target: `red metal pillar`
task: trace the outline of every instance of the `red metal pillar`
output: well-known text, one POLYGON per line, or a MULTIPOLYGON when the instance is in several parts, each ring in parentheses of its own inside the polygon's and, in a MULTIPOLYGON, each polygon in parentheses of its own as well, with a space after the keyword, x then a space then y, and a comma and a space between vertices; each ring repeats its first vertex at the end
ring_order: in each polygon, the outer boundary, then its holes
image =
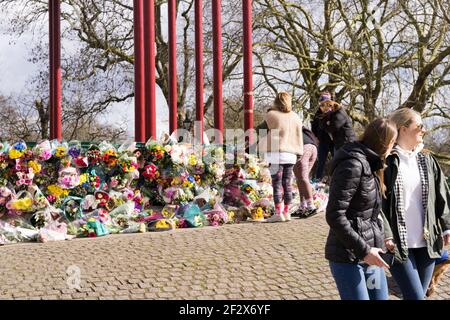
POLYGON ((198 132, 194 133, 199 135, 199 140, 203 145, 204 125, 204 89, 203 66, 203 19, 202 0, 195 0, 195 52, 196 74, 196 117, 197 125, 199 124, 198 132))
POLYGON ((135 142, 144 142, 145 138, 145 123, 144 106, 145 100, 144 71, 144 40, 143 33, 144 29, 143 18, 143 0, 134 0, 134 57, 135 79, 135 142))
POLYGON ((54 91, 54 83, 53 79, 54 69, 53 50, 54 46, 53 40, 54 38, 53 29, 54 29, 53 20, 54 11, 53 0, 48 0, 49 20, 49 108, 48 113, 49 111, 50 120, 49 131, 50 129, 49 138, 54 140, 54 121, 55 123, 54 116, 54 99, 53 95, 54 91))
POLYGON ((149 140, 150 138, 157 139, 156 104, 156 50, 155 27, 155 0, 144 0, 144 36, 145 58, 145 120, 145 139, 149 140))
POLYGON ((177 34, 176 21, 177 15, 176 0, 168 0, 169 33, 169 113, 170 135, 177 129, 177 107, 178 98, 177 85, 178 85, 177 78, 177 61, 176 57, 177 47, 177 34))
MULTIPOLYGON (((243 10, 244 50, 243 54, 244 62, 244 129, 246 133, 248 129, 249 130, 253 129, 253 81, 252 58, 252 0, 243 0, 243 10)), ((253 144, 253 132, 249 131, 248 142, 249 144, 253 144)))
POLYGON ((61 14, 61 7, 60 0, 49 0, 49 28, 50 34, 49 38, 50 42, 50 57, 49 55, 50 64, 50 123, 51 139, 55 139, 62 140, 62 97, 61 74, 61 24, 60 20, 61 14))
POLYGON ((212 3, 213 36, 213 62, 214 84, 214 121, 215 129, 219 130, 222 134, 222 137, 216 137, 216 143, 223 143, 223 110, 222 87, 222 37, 221 14, 221 0, 213 0, 212 3))

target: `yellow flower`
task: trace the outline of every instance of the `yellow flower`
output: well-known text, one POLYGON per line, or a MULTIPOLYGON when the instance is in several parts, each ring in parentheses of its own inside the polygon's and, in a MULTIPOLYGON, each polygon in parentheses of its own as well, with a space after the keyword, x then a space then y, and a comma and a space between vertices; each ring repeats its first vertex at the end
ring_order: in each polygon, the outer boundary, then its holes
POLYGON ((23 153, 15 149, 10 149, 9 152, 9 158, 12 159, 16 159, 20 158, 23 154, 23 153))
POLYGON ((50 193, 57 198, 66 197, 68 196, 69 192, 70 191, 66 190, 63 189, 57 185, 51 185, 47 187, 47 188, 50 193))
POLYGON ((25 198, 23 199, 17 200, 13 203, 13 207, 15 210, 26 211, 32 208, 33 200, 30 198, 25 198))
POLYGON ((262 208, 260 207, 258 207, 254 215, 254 219, 256 220, 260 219, 264 219, 264 212, 262 208))
POLYGON ((117 154, 111 149, 110 149, 106 151, 106 155, 109 156, 117 156, 117 154))
POLYGON ((64 157, 67 153, 67 152, 66 148, 62 146, 58 146, 56 149, 55 156, 58 157, 64 157))
POLYGON ((177 177, 176 177, 172 180, 171 185, 174 186, 179 185, 180 183, 180 179, 177 177))
POLYGON ((194 221, 195 225, 199 226, 203 226, 203 222, 201 217, 197 215, 197 216, 194 217, 194 221))
POLYGON ((164 220, 160 220, 155 224, 155 228, 159 229, 163 229, 170 228, 170 226, 167 222, 167 220, 163 219, 164 220))
POLYGON ((40 164, 38 162, 34 161, 29 161, 28 164, 29 167, 31 167, 34 173, 37 174, 41 172, 41 168, 42 168, 40 164))
POLYGON ((86 182, 87 182, 87 174, 83 174, 81 175, 80 176, 80 184, 82 184, 86 182))
POLYGON ((196 155, 190 155, 189 158, 188 163, 189 161, 189 165, 194 166, 197 164, 197 160, 195 156, 196 155))

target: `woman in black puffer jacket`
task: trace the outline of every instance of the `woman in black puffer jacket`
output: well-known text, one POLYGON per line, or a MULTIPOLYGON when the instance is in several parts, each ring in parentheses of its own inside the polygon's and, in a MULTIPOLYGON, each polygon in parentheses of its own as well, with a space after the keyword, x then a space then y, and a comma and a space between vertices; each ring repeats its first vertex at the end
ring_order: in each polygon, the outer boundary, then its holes
POLYGON ((367 126, 361 141, 349 143, 342 147, 335 155, 332 165, 332 174, 329 199, 326 211, 326 220, 330 227, 325 249, 325 255, 330 264, 331 271, 336 282, 341 298, 347 300, 388 299, 387 283, 383 267, 389 267, 380 256, 384 243, 384 237, 383 222, 380 217, 382 194, 384 190, 383 175, 384 159, 390 152, 394 144, 397 134, 397 130, 394 124, 386 119, 377 119, 367 126))
POLYGON ((336 102, 331 100, 321 102, 320 109, 323 113, 321 116, 320 125, 324 131, 326 131, 329 135, 334 144, 335 152, 345 144, 356 140, 355 133, 353 128, 352 121, 342 106, 336 102))

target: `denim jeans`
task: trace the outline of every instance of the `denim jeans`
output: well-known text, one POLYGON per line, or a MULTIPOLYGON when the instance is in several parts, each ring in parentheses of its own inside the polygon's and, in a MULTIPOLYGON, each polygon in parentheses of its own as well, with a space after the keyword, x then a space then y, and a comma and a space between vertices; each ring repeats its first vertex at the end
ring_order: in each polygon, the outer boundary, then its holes
POLYGON ((386 276, 383 268, 363 264, 339 263, 329 261, 331 272, 335 280, 340 296, 342 300, 387 300, 389 296, 386 276))
POLYGON ((431 259, 428 254, 427 248, 419 248, 417 249, 408 249, 408 258, 406 262, 402 263, 395 263, 390 270, 392 275, 399 287, 405 300, 424 300, 428 288, 431 281, 436 259, 431 259))
POLYGON ((331 152, 332 157, 334 154, 334 146, 335 145, 322 142, 319 143, 318 152, 318 161, 315 176, 316 179, 320 180, 323 178, 326 162, 328 157, 328 153, 331 152))

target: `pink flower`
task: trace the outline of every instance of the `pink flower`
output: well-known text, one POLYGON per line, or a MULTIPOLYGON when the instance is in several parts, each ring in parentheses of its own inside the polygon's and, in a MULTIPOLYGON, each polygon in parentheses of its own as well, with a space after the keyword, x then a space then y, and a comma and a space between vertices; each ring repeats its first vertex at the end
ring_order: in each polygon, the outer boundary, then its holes
POLYGON ((127 189, 127 191, 126 189, 123 193, 123 196, 128 200, 132 200, 134 198, 134 194, 133 191, 127 189))
POLYGON ((115 178, 111 178, 110 183, 110 187, 112 188, 117 187, 117 186, 119 183, 119 181, 115 178))
POLYGON ((50 150, 45 150, 38 156, 39 160, 45 161, 51 158, 52 154, 50 150))

